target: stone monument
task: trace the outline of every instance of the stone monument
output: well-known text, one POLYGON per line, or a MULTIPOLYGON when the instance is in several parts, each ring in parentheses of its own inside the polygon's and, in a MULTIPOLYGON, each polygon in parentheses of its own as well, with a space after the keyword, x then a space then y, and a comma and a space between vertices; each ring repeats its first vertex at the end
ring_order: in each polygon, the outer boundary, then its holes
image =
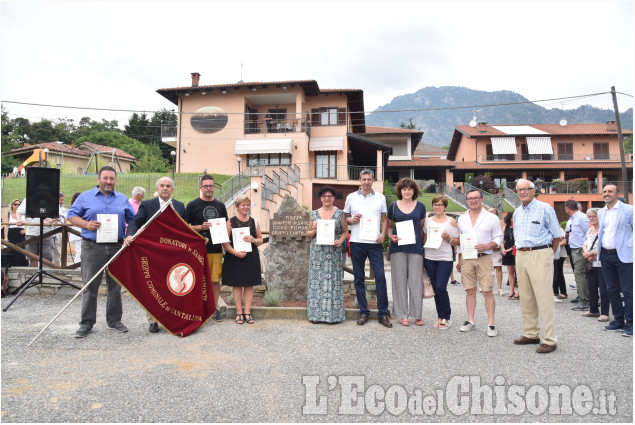
POLYGON ((299 300, 306 301, 307 297, 310 244, 306 235, 310 219, 309 212, 302 208, 292 196, 286 194, 278 211, 271 220, 269 245, 264 253, 267 261, 267 266, 265 272, 265 282, 269 291, 278 291, 281 300, 299 300))

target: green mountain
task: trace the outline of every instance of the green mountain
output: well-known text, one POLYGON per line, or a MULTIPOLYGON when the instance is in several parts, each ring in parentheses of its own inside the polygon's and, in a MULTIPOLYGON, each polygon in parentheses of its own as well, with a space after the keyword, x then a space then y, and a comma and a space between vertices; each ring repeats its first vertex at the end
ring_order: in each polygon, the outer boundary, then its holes
MULTIPOLYGON (((410 117, 417 127, 424 131, 422 142, 437 146, 449 145, 456 125, 467 125, 475 115, 478 122, 503 125, 507 124, 542 124, 557 123, 563 118, 570 123, 603 123, 616 119, 613 110, 597 108, 589 105, 584 105, 574 109, 548 109, 533 103, 526 103, 514 105, 479 107, 470 107, 474 105, 494 105, 528 101, 528 99, 516 93, 507 90, 491 92, 474 90, 463 87, 445 86, 422 88, 416 92, 395 97, 390 103, 380 106, 377 110, 366 116, 366 124, 373 126, 399 127, 401 123, 407 123, 410 117), (415 111, 418 109, 433 109, 435 110, 415 111), (382 111, 402 111, 400 112, 380 112, 382 111), (466 107, 459 109, 449 108, 466 107)), ((623 129, 633 129, 633 107, 619 115, 623 129)))

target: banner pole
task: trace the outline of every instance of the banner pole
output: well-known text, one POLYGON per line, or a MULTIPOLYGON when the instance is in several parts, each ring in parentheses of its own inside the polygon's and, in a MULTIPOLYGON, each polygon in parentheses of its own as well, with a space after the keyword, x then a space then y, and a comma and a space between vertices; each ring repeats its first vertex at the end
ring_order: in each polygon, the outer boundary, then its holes
MULTIPOLYGON (((127 246, 122 246, 120 250, 92 277, 88 283, 83 286, 80 290, 67 304, 39 333, 28 345, 30 347, 42 334, 45 330, 49 328, 52 323, 62 314, 79 295, 83 293, 86 288, 94 281, 97 276, 104 272, 104 271, 110 263, 116 259, 127 246)), ((169 205, 172 209, 171 199, 164 207, 155 213, 141 229, 140 228, 134 236, 133 234, 133 239, 152 221, 169 205)))

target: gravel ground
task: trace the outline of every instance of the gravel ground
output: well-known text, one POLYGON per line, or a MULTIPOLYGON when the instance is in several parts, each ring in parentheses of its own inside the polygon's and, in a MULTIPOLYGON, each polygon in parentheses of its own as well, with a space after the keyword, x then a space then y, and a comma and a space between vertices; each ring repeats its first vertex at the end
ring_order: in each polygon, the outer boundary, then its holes
MULTIPOLYGON (((231 320, 207 323, 196 333, 182 340, 166 333, 148 334, 144 311, 129 296, 124 295, 124 322, 131 330, 123 335, 105 328, 105 297, 99 298, 98 323, 86 339, 74 339, 81 303, 77 301, 30 347, 26 346, 70 299, 68 295, 44 296, 24 295, 2 316, 2 393, 1 418, 3 422, 424 422, 633 422, 633 341, 616 333, 602 331, 598 320, 579 317, 568 302, 556 305, 558 350, 546 355, 536 354, 534 346, 514 346, 511 340, 523 334, 518 302, 496 296, 499 337, 489 338, 485 335, 487 319, 480 294, 477 306, 477 330, 463 335, 458 328, 466 316, 462 286, 449 286, 454 321, 450 329, 441 332, 431 325, 436 318, 433 300, 424 300, 424 327, 404 327, 393 321, 394 329, 385 329, 375 321, 360 327, 351 321, 335 325, 314 325, 304 321, 262 320, 253 325, 237 325, 231 320), (554 396, 556 386, 565 393, 563 409, 554 396), (477 401, 481 393, 484 400, 483 409, 477 401), (494 410, 486 410, 491 398, 494 410)), ((2 299, 3 307, 11 300, 2 299)))

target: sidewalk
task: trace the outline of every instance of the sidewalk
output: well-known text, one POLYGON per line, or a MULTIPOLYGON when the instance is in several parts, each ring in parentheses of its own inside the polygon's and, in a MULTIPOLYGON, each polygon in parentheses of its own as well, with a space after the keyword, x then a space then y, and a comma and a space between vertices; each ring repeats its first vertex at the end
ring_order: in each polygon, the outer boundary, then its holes
MULTIPOLYGON (((236 325, 232 320, 210 321, 190 337, 180 339, 164 332, 149 334, 144 311, 129 295, 124 295, 124 322, 131 330, 123 335, 105 328, 105 297, 99 297, 97 325, 85 340, 72 337, 78 326, 80 304, 78 300, 30 347, 26 346, 37 334, 72 298, 63 292, 55 296, 23 295, 2 317, 1 338, 2 422, 467 422, 633 422, 633 340, 612 332, 601 331, 602 324, 591 318, 581 318, 568 303, 556 304, 558 350, 546 355, 535 354, 535 346, 515 346, 511 341, 523 333, 518 302, 496 296, 498 337, 489 339, 485 334, 486 316, 481 295, 477 295, 476 331, 461 333, 458 328, 466 316, 463 287, 449 286, 453 326, 443 331, 432 327, 436 314, 433 300, 423 300, 425 326, 403 327, 396 322, 391 330, 371 321, 361 328, 352 319, 337 325, 312 324, 304 320, 257 320, 255 325, 236 325), (575 394, 573 406, 581 406, 586 389, 593 399, 590 409, 553 410, 549 395, 554 387, 575 394), (470 395, 479 388, 483 395, 504 393, 499 413, 483 411, 470 395), (422 409, 417 394, 438 402, 422 409), (536 407, 529 394, 543 400, 536 407), (519 391, 528 396, 510 398, 519 391), (606 410, 611 402, 616 409, 606 410), (467 387, 455 386, 462 381, 467 387)), ((11 300, 2 298, 3 307, 11 300)))

